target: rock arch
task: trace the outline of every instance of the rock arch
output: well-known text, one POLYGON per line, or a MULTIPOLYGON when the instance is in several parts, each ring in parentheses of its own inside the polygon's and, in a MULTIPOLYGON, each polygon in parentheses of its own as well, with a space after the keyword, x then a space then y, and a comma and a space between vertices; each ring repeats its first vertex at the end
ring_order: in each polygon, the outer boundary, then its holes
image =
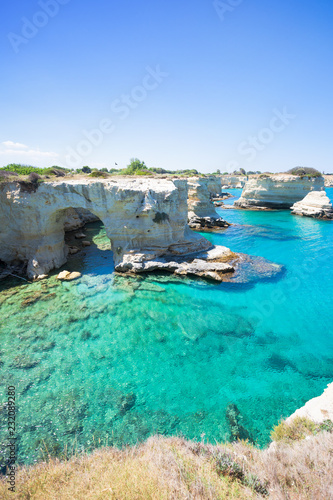
POLYGON ((34 278, 64 264, 67 258, 67 254, 64 239, 64 220, 66 209, 80 207, 91 212, 103 222, 110 241, 116 265, 129 255, 142 260, 151 260, 166 254, 183 254, 208 249, 212 245, 205 239, 189 230, 187 224, 187 180, 127 179, 96 181, 84 179, 43 183, 35 190, 22 190, 19 182, 5 184, 0 187, 0 259, 8 263, 14 260, 27 261, 28 276, 34 278))

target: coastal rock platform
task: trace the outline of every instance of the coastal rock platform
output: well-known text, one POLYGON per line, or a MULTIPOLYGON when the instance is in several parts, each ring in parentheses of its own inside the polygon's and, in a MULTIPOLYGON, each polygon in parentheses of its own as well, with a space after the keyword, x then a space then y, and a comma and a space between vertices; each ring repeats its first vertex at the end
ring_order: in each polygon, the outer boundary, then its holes
POLYGON ((156 271, 164 271, 185 276, 195 276, 220 282, 225 280, 226 275, 231 275, 236 269, 228 262, 237 256, 229 249, 223 246, 216 246, 206 251, 187 255, 177 256, 173 256, 169 255, 154 259, 150 259, 148 255, 136 253, 129 253, 125 255, 123 261, 117 265, 115 269, 117 272, 135 274, 156 271))
POLYGON ((190 229, 202 231, 207 230, 212 230, 220 228, 226 228, 230 226, 231 224, 224 220, 223 218, 219 217, 202 217, 194 216, 189 220, 188 224, 190 228, 190 229))
POLYGON ((133 252, 125 255, 123 261, 117 265, 115 269, 117 273, 122 274, 137 275, 152 272, 167 272, 179 276, 196 277, 211 280, 217 282, 252 283, 262 279, 271 279, 283 272, 283 266, 259 257, 250 256, 246 254, 232 252, 229 248, 217 245, 205 251, 184 255, 166 255, 159 258, 153 258, 148 255, 133 252))

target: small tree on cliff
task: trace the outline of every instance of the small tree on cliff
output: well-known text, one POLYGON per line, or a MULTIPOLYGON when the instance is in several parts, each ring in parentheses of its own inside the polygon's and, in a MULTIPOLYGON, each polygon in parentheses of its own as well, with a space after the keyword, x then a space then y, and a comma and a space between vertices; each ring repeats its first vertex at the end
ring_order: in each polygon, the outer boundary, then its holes
POLYGON ((132 158, 129 165, 128 165, 126 169, 124 169, 122 173, 126 175, 134 175, 142 173, 148 173, 148 169, 144 162, 141 161, 137 158, 132 158))
POLYGON ((317 169, 306 167, 298 166, 294 168, 287 171, 287 173, 294 175, 300 176, 300 177, 304 176, 311 177, 319 177, 322 175, 321 174, 317 169))
POLYGON ((91 173, 92 170, 91 169, 89 166, 85 166, 82 168, 82 172, 85 173, 91 173))

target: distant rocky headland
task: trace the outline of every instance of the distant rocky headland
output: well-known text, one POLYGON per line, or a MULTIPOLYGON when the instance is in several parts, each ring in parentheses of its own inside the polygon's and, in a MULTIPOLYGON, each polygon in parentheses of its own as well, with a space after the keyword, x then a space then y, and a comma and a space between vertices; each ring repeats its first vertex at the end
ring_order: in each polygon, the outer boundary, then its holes
POLYGON ((292 175, 280 174, 271 176, 263 174, 255 178, 250 179, 245 185, 241 196, 239 200, 235 202, 235 206, 242 208, 253 209, 290 209, 293 204, 301 200, 311 191, 321 191, 324 187, 324 179, 322 176, 316 177, 301 177, 292 175))

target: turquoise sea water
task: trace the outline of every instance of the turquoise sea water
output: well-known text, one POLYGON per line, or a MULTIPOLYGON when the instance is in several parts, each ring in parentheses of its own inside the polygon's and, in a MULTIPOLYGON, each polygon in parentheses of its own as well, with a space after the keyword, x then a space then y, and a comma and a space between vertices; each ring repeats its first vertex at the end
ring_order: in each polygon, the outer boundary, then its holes
MULTIPOLYGON (((233 439, 231 411, 237 406, 240 434, 263 446, 268 442, 271 428, 311 398, 319 395, 333 378, 333 248, 333 223, 292 216, 288 211, 262 212, 217 209, 233 226, 219 233, 205 235, 214 243, 228 246, 233 250, 263 257, 285 266, 285 272, 274 279, 243 284, 233 283, 215 284, 167 276, 149 276, 141 279, 119 278, 113 274, 112 254, 102 226, 98 223, 88 225, 84 231, 94 244, 72 258, 63 268, 82 271, 82 278, 73 282, 58 282, 53 274, 48 280, 32 284, 14 280, 0 285, 0 340, 1 403, 6 400, 5 388, 15 384, 17 393, 17 446, 20 462, 31 463, 43 457, 45 453, 61 454, 65 446, 88 450, 106 443, 119 446, 145 439, 152 434, 178 435, 213 442, 233 439)), ((6 408, 1 406, 1 443, 6 442, 6 408)), ((332 200, 333 189, 326 190, 332 200)))

